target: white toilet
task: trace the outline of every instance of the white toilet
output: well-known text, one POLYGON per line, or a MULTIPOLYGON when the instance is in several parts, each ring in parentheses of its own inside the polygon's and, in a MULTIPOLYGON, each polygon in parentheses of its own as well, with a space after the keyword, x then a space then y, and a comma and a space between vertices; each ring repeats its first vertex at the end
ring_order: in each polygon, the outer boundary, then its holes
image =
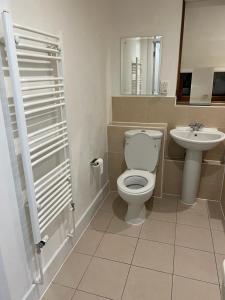
POLYGON ((130 130, 125 132, 125 160, 128 169, 117 178, 117 186, 120 197, 128 203, 128 208, 125 220, 128 224, 137 225, 142 224, 145 220, 146 215, 145 202, 151 198, 155 187, 156 173, 161 143, 162 135, 161 131, 151 130, 130 130))

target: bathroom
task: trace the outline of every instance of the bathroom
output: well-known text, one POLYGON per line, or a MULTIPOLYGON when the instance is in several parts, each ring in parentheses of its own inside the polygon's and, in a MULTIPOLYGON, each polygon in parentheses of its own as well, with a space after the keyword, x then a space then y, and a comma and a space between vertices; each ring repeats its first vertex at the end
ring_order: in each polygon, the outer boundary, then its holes
MULTIPOLYGON (((150 299, 154 300, 223 299, 225 246, 224 220, 225 206, 224 157, 225 109, 225 94, 223 88, 225 23, 224 18, 225 0, 138 0, 70 0, 64 1, 0 0, 0 124, 1 128, 0 143, 0 300, 117 300, 150 299), (57 188, 52 194, 44 188, 47 206, 53 209, 64 189, 64 184, 68 184, 72 197, 65 208, 57 215, 38 241, 39 226, 35 228, 33 203, 29 186, 35 183, 27 172, 32 169, 26 158, 26 141, 23 134, 27 124, 20 117, 28 107, 31 116, 37 112, 31 111, 36 100, 53 102, 58 92, 66 99, 66 115, 59 115, 67 125, 64 132, 69 136, 67 150, 59 157, 66 160, 70 176, 61 186, 58 178, 57 188), (62 55, 61 67, 54 70, 57 81, 38 81, 37 76, 47 76, 34 70, 39 67, 46 70, 49 60, 54 65, 54 54, 62 55), (23 52, 26 44, 35 45, 35 38, 39 40, 38 57, 27 47, 17 60, 20 68, 32 68, 17 74, 12 50, 23 52), (23 83, 22 90, 27 106, 19 105, 18 90, 18 79, 23 83), (10 114, 14 102, 16 107, 14 125, 11 124, 10 114), (40 48, 46 46, 39 39, 48 40, 49 53, 40 48), (128 67, 129 53, 138 53, 128 67), (45 92, 54 93, 54 99, 44 96, 45 92), (14 42, 11 37, 14 30, 17 35, 14 42), (35 91, 33 81, 35 77, 38 83, 35 91), (51 41, 57 37, 60 45, 51 41), (138 58, 141 51, 147 56, 138 58), (43 86, 45 82, 49 85, 46 91, 43 86), (200 82, 193 85, 194 78, 200 82)), ((43 164, 44 169, 53 170, 59 159, 51 160, 47 157, 43 164)), ((37 178, 46 178, 42 170, 37 166, 37 178)), ((40 133, 42 118, 33 126, 40 133)), ((49 121, 42 128, 53 126, 49 121)), ((42 184, 47 186, 48 179, 42 184)), ((36 207, 36 212, 42 207, 36 207)))

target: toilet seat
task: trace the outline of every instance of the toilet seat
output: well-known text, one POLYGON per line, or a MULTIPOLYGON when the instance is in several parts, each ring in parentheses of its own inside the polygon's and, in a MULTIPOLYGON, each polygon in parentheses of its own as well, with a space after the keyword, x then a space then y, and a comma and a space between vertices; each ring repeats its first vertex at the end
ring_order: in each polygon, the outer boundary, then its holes
POLYGON ((155 181, 156 175, 147 171, 141 170, 126 170, 124 173, 119 176, 117 180, 117 184, 121 191, 122 191, 127 194, 134 195, 139 195, 150 191, 154 189, 155 185, 155 181))

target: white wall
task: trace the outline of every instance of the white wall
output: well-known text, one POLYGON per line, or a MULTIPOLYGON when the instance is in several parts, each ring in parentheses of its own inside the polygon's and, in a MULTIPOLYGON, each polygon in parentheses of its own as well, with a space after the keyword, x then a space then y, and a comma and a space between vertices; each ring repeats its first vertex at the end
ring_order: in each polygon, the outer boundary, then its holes
POLYGON ((20 220, 17 200, 14 186, 13 172, 11 166, 9 151, 2 110, 0 106, 0 126, 1 130, 0 139, 0 189, 1 192, 0 197, 0 272, 0 300, 8 300, 21 299, 31 284, 31 280, 24 246, 20 220))
POLYGON ((225 5, 224 1, 218 0, 220 1, 210 0, 212 1, 191 2, 186 4, 184 29, 183 44, 181 68, 191 70, 195 68, 210 67, 225 68, 225 29, 225 5))
MULTIPOLYGON (((110 76, 110 57, 109 53, 110 37, 109 19, 110 15, 110 0, 69 0, 65 1, 57 0, 22 0, 14 1, 6 0, 0 3, 0 11, 7 9, 11 12, 14 22, 23 25, 54 33, 62 32, 64 51, 65 92, 67 97, 69 131, 71 142, 72 168, 74 200, 76 204, 75 216, 77 225, 98 193, 107 181, 107 167, 106 158, 107 148, 106 135, 107 113, 109 100, 107 101, 110 94, 109 86, 110 76), (100 181, 97 176, 92 176, 89 163, 93 158, 99 156, 105 158, 105 172, 100 181)), ((10 239, 15 244, 11 248, 9 242, 5 244, 12 250, 7 254, 4 250, 4 262, 9 260, 14 252, 17 263, 5 266, 8 272, 25 267, 20 273, 13 273, 8 277, 10 285, 11 300, 20 300, 31 285, 31 279, 26 273, 26 262, 24 262, 24 251, 16 246, 17 242, 16 231, 11 235, 6 235, 6 239, 10 239), (14 275, 17 275, 18 287, 14 275)), ((64 241, 69 226, 66 221, 56 225, 52 232, 51 238, 44 251, 44 261, 46 265, 50 262, 55 252, 64 241)), ((6 220, 1 217, 10 207, 12 199, 12 194, 5 194, 4 209, 0 209, 0 220, 4 220, 5 225, 1 224, 1 228, 9 223, 9 227, 4 228, 10 233, 10 226, 18 226, 10 219, 6 220)), ((7 191, 14 192, 10 181, 2 181, 6 166, 1 166, 5 161, 4 155, 0 154, 0 161, 1 170, 0 181, 7 191)), ((27 225, 26 220, 22 220, 22 227, 27 225)), ((25 245, 32 242, 25 240, 25 245)), ((1 199, 4 193, 1 188, 1 199)))
MULTIPOLYGON (((107 116, 110 120, 111 102, 111 95, 118 95, 120 91, 120 37, 143 35, 153 35, 158 34, 164 37, 163 44, 162 80, 169 80, 169 94, 174 96, 175 92, 178 55, 182 0, 138 0, 69 0, 65 1, 57 0, 13 0, 4 0, 0 4, 0 10, 7 8, 11 11, 14 22, 54 33, 61 31, 63 35, 64 52, 65 90, 67 96, 69 131, 71 139, 71 146, 74 199, 76 204, 76 223, 78 224, 98 192, 107 180, 107 169, 101 181, 92 176, 88 163, 95 157, 99 156, 106 157, 107 149, 106 132, 107 116), (111 84, 113 89, 111 93, 111 84)), ((16 252, 17 258, 16 266, 7 264, 4 269, 9 273, 18 268, 25 267, 17 276, 18 284, 14 278, 15 274, 7 275, 9 282, 11 300, 21 300, 21 295, 27 291, 31 284, 27 269, 27 263, 23 248, 22 237, 16 232, 20 230, 19 218, 17 214, 15 221, 5 221, 4 225, 9 223, 13 226, 11 229, 5 226, 5 231, 7 242, 4 249, 13 241, 15 245, 11 247, 11 251, 2 253, 3 263, 7 262, 16 252), (13 232, 13 227, 17 225, 17 231, 13 232)), ((51 261, 56 250, 64 240, 66 232, 66 224, 62 223, 59 228, 55 227, 50 240, 45 249, 45 266, 51 261)), ((5 208, 0 210, 0 221, 5 211, 10 209, 11 202, 14 196, 6 193, 4 205, 9 204, 5 208)), ((3 181, 5 190, 13 193, 12 184, 9 180, 3 181)), ((1 167, 0 182, 4 176, 6 166, 1 167)), ((0 167, 5 161, 4 156, 0 154, 0 167)), ((15 209, 15 214, 19 213, 15 209)))
POLYGON ((179 47, 181 22, 182 6, 182 0, 137 0, 113 0, 112 12, 114 33, 112 47, 112 76, 113 80, 112 87, 112 92, 113 96, 120 95, 120 37, 139 36, 163 35, 162 56, 161 79, 169 82, 169 86, 168 93, 170 96, 174 96, 176 91, 177 71, 179 47))

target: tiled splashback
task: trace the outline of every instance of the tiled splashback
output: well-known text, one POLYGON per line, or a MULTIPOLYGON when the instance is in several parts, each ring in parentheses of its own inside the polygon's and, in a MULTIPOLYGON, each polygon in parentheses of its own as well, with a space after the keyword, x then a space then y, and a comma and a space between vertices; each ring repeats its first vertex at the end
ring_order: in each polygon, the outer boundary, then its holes
MULTIPOLYGON (((116 180, 126 167, 123 155, 123 149, 124 133, 126 126, 134 125, 134 121, 139 128, 154 126, 158 127, 162 123, 168 123, 167 136, 165 136, 165 145, 164 154, 160 157, 164 158, 161 178, 163 178, 163 192, 169 194, 180 194, 181 190, 181 185, 184 155, 184 150, 172 141, 168 133, 171 128, 187 125, 191 122, 196 120, 203 123, 208 127, 215 127, 225 132, 225 107, 199 107, 175 105, 175 98, 169 97, 113 97, 112 102, 112 117, 113 125, 117 125, 116 129, 111 124, 108 127, 109 163, 109 173, 112 191, 116 189, 116 180)), ((204 159, 198 197, 205 199, 217 200, 224 199, 225 204, 225 187, 222 194, 224 175, 224 144, 222 144, 210 151, 204 153, 204 159)), ((159 187, 156 187, 156 195, 160 196, 159 187)), ((158 186, 161 184, 158 173, 158 186)))
MULTIPOLYGON (((215 127, 225 132, 225 106, 215 106, 197 107, 181 105, 175 105, 175 98, 171 97, 112 97, 112 121, 123 122, 159 123, 168 123, 168 130, 177 126, 182 126, 187 125, 191 122, 196 121, 196 120, 204 124, 208 127, 215 127)), ((172 141, 168 134, 168 140, 165 155, 167 158, 174 159, 184 159, 184 150, 172 141)), ((223 161, 224 159, 224 144, 221 143, 219 146, 205 153, 204 159, 223 161)))

